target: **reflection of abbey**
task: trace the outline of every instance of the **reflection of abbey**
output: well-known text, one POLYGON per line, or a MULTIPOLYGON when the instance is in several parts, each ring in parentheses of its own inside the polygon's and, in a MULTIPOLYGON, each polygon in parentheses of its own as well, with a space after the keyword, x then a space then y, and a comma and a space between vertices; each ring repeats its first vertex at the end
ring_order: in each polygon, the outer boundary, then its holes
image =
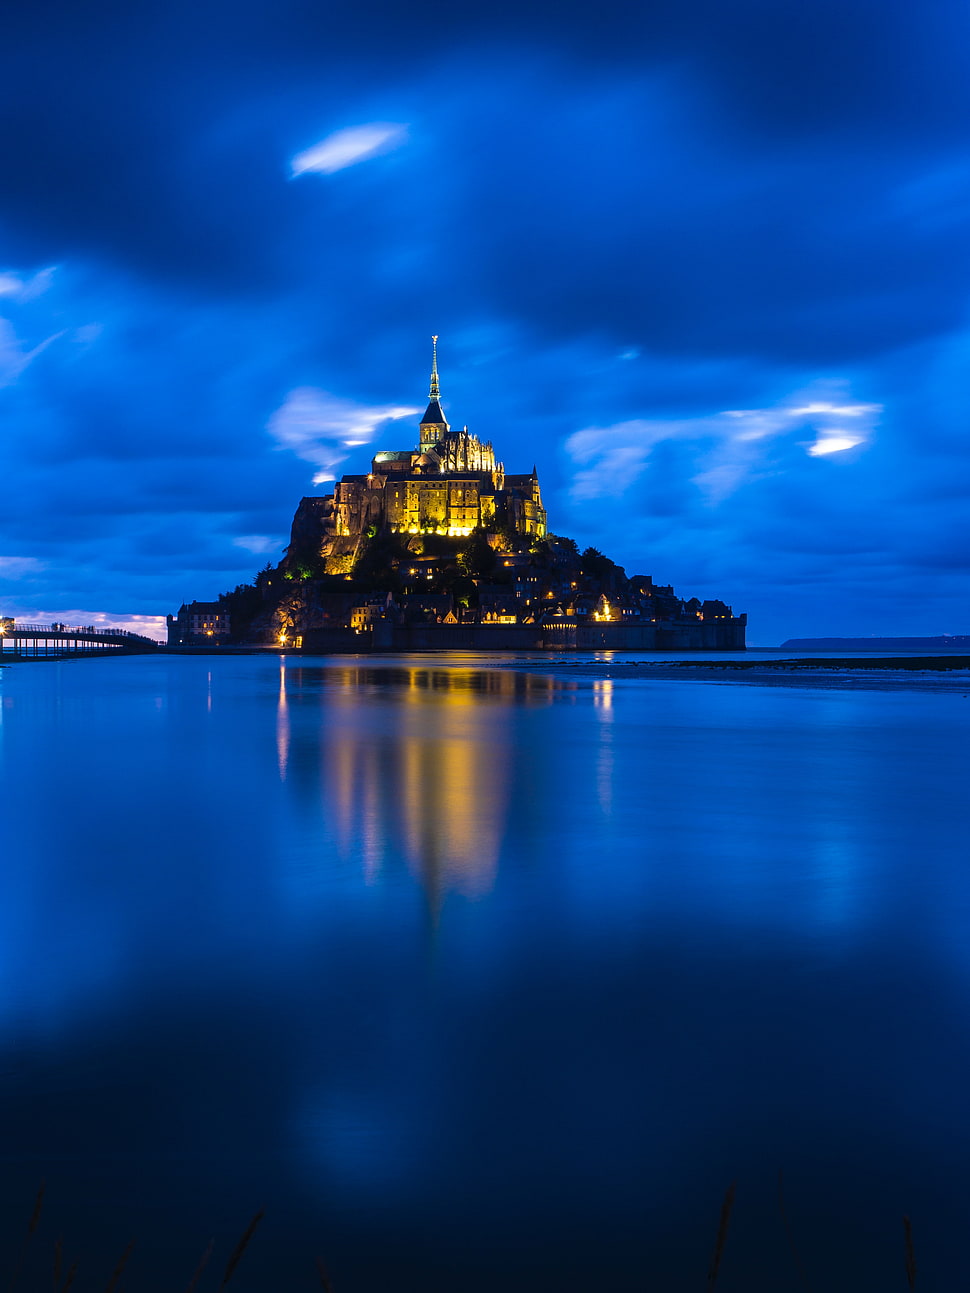
MULTIPOLYGON (((294 524, 294 539, 299 542, 315 531, 319 534, 320 555, 325 559, 327 574, 350 573, 363 541, 377 533, 407 536, 430 534, 464 538, 477 529, 496 535, 512 533, 541 539, 546 534, 546 520, 535 467, 530 474, 508 475, 489 442, 483 443, 465 427, 460 432, 451 428, 441 407, 435 337, 429 403, 419 426, 419 445, 413 449, 377 451, 367 475, 343 475, 332 495, 303 499, 294 524)), ((421 551, 421 542, 409 544, 413 550, 421 551)))
POLYGON ((462 649, 743 649, 746 621, 719 600, 680 599, 669 585, 655 584, 649 575, 630 575, 593 547, 581 552, 571 539, 549 532, 535 467, 527 474, 507 474, 489 442, 450 426, 441 405, 435 344, 428 406, 418 427, 415 447, 376 451, 367 473, 343 475, 330 494, 301 499, 283 560, 213 603, 189 603, 169 619, 169 644, 191 646, 230 642, 327 651, 462 649))

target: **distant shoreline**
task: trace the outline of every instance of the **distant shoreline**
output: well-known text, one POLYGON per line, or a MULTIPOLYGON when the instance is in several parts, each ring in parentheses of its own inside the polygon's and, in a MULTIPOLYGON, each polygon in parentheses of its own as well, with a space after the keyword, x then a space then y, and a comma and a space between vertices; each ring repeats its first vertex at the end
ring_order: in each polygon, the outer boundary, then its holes
POLYGON ((712 685, 811 688, 833 691, 868 690, 931 692, 970 697, 970 655, 934 657, 812 658, 710 660, 590 660, 518 661, 490 666, 533 673, 542 673, 562 679, 586 680, 593 684, 629 682, 657 683, 680 682, 712 685))
POLYGON ((687 660, 675 662, 643 662, 643 667, 694 668, 784 671, 794 669, 858 670, 863 669, 937 671, 970 670, 970 655, 943 656, 926 654, 921 656, 869 657, 864 656, 846 657, 821 657, 810 659, 795 658, 778 660, 687 660))
POLYGON ((901 654, 913 654, 925 652, 937 652, 965 654, 970 652, 970 635, 953 634, 930 637, 908 636, 860 638, 845 637, 797 638, 784 640, 776 649, 780 651, 815 652, 838 652, 877 651, 901 654))

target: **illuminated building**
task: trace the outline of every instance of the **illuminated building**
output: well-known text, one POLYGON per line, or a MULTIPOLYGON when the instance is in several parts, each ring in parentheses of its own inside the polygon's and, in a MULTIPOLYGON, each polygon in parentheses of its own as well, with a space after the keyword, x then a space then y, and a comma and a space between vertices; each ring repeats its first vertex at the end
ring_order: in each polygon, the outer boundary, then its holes
POLYGON ((168 645, 187 645, 226 641, 230 632, 230 616, 225 606, 219 602, 194 602, 181 605, 177 616, 167 616, 168 645))
POLYGON ((419 425, 416 448, 377 451, 367 474, 343 475, 331 495, 303 498, 294 519, 290 551, 309 552, 324 559, 327 574, 345 574, 352 570, 363 540, 381 534, 399 535, 412 551, 421 552, 421 534, 461 538, 480 528, 490 534, 515 533, 542 539, 546 533, 546 516, 535 466, 529 474, 506 474, 503 463, 496 460, 491 442, 483 442, 466 428, 453 430, 441 406, 435 336, 428 406, 419 425))

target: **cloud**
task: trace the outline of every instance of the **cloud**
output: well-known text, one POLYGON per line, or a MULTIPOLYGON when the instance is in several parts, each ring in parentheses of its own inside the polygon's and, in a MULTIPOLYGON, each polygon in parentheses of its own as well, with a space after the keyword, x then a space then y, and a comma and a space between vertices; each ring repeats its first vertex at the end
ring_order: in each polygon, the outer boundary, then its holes
POLYGON ((278 447, 288 449, 318 468, 312 483, 317 484, 336 478, 336 467, 347 458, 344 447, 369 443, 379 426, 384 422, 420 413, 419 408, 402 406, 365 406, 336 396, 314 387, 301 387, 290 392, 284 403, 270 418, 268 428, 278 443, 278 447))
POLYGON ((841 452, 867 442, 882 406, 877 404, 819 398, 801 399, 797 398, 766 408, 728 410, 709 415, 682 419, 635 419, 604 427, 590 427, 572 434, 566 441, 566 451, 580 468, 574 475, 570 496, 576 501, 619 496, 645 471, 654 448, 666 440, 695 444, 693 483, 714 504, 734 493, 753 474, 768 465, 766 442, 814 431, 814 442, 799 441, 807 454, 816 457, 841 452), (848 418, 856 424, 850 433, 834 424, 848 418))
POLYGON ((16 271, 0 271, 0 297, 6 297, 18 301, 30 301, 43 293, 50 286, 54 272, 54 267, 49 267, 27 277, 16 271))
POLYGON ((330 174, 400 147, 407 140, 407 126, 400 123, 374 122, 337 131, 319 143, 295 156, 291 163, 292 178, 311 171, 330 174))
POLYGON ((284 545, 284 540, 279 536, 254 534, 235 537, 232 541, 234 545, 254 554, 263 554, 281 549, 284 545))
POLYGON ((849 434, 827 433, 806 449, 810 456, 821 456, 845 451, 864 443, 864 438, 860 436, 849 434))
POLYGON ((32 361, 50 345, 64 335, 63 331, 52 334, 31 349, 25 349, 9 320, 0 317, 0 387, 12 385, 32 361))
POLYGON ((0 578, 14 580, 24 578, 42 571, 46 568, 44 562, 32 557, 6 556, 0 555, 0 578))

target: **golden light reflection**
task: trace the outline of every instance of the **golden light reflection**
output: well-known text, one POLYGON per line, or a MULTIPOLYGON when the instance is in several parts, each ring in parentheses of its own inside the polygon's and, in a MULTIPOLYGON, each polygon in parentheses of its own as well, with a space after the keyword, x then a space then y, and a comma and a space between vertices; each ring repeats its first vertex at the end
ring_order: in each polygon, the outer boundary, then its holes
POLYGON ((594 680, 593 684, 594 702, 594 707, 601 712, 599 717, 611 719, 613 714, 606 711, 612 711, 613 697, 613 682, 609 679, 594 680))
POLYGON ((286 666, 281 662, 280 671, 276 732, 277 755, 279 772, 281 781, 286 781, 290 741, 290 723, 288 710, 286 684, 286 666))
POLYGON ((369 883, 379 876, 385 857, 402 854, 410 871, 425 887, 432 910, 437 911, 448 891, 473 899, 487 894, 494 884, 505 830, 513 765, 509 703, 552 703, 550 680, 506 671, 452 668, 347 666, 328 669, 327 720, 321 734, 321 763, 325 800, 332 805, 332 822, 338 850, 345 857, 359 862, 369 883), (375 705, 362 723, 361 695, 391 687, 399 705, 375 705))
POLYGON ((597 799, 601 810, 606 817, 612 812, 613 794, 614 757, 613 748, 613 683, 611 679, 594 680, 593 689, 594 709, 600 721, 600 744, 597 754, 596 777, 597 799))

